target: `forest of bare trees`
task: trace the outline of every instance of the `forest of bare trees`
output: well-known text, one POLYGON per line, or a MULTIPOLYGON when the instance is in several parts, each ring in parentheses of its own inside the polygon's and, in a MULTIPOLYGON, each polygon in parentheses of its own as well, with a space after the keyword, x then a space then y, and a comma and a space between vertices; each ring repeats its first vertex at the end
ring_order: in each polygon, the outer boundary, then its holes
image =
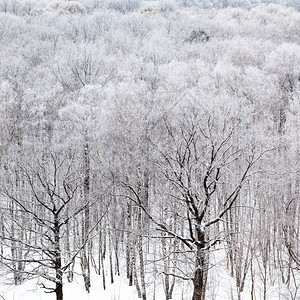
POLYGON ((101 6, 97 1, 63 1, 51 2, 10 1, 0 0, 0 273, 5 279, 0 285, 23 286, 26 281, 36 281, 37 287, 58 300, 64 300, 64 285, 80 281, 88 295, 95 285, 105 290, 120 278, 143 300, 268 299, 297 300, 300 296, 300 181, 300 16, 296 2, 281 2, 295 7, 250 2, 243 7, 236 1, 224 1, 217 6, 211 1, 197 5, 190 1, 176 2, 104 1, 101 6))

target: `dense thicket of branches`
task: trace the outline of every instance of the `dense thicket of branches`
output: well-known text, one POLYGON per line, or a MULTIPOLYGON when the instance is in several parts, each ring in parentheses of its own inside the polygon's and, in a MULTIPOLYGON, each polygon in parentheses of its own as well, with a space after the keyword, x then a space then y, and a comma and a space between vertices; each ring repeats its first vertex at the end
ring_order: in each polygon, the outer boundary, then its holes
MULTIPOLYGON (((73 281, 75 264, 79 265, 87 292, 91 286, 91 273, 97 273, 105 289, 118 275, 127 276, 129 285, 134 285, 140 298, 153 300, 153 294, 165 295, 165 299, 180 299, 175 290, 188 283, 190 292, 181 299, 215 299, 217 277, 216 272, 229 275, 235 286, 222 286, 222 299, 240 299, 244 293, 255 299, 269 299, 269 285, 277 298, 299 299, 300 235, 299 175, 300 135, 300 57, 299 34, 300 14, 294 9, 276 5, 258 6, 251 9, 231 8, 199 11, 189 8, 193 3, 165 2, 149 7, 137 1, 106 1, 101 6, 94 2, 43 3, 39 7, 28 1, 18 6, 15 2, 2 0, 0 8, 0 194, 0 251, 1 271, 17 285, 35 276, 47 292, 55 292, 58 299, 63 299, 63 281, 73 281)), ((238 5, 230 1, 222 1, 224 7, 238 5)))

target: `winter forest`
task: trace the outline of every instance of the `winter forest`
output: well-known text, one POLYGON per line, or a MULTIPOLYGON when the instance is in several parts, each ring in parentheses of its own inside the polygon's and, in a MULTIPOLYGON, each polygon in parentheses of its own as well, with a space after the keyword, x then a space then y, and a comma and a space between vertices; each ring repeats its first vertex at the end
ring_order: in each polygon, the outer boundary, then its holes
POLYGON ((87 299, 124 300, 300 300, 300 8, 298 0, 275 1, 251 0, 164 0, 160 1, 112 0, 51 1, 47 0, 0 0, 0 300, 83 300, 87 299))

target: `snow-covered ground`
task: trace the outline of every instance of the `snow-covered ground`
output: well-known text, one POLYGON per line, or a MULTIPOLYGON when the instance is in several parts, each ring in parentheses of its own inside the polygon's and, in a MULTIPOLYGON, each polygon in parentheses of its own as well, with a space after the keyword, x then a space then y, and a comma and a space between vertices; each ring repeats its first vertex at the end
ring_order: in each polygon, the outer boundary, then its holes
MULTIPOLYGON (((87 294, 84 288, 83 282, 80 276, 77 276, 73 283, 66 283, 64 286, 64 299, 77 300, 97 300, 101 299, 110 300, 136 300, 138 299, 136 291, 134 287, 130 287, 123 281, 117 277, 115 283, 111 285, 107 284, 107 289, 103 291, 101 277, 94 275, 92 281, 91 293, 87 294)), ((19 286, 0 284, 0 299, 11 300, 55 300, 55 294, 47 294, 38 284, 37 280, 30 280, 19 286)))
MULTIPOLYGON (((124 269, 120 276, 114 276, 114 284, 110 284, 108 273, 106 277, 106 290, 103 289, 102 277, 93 273, 91 280, 91 289, 89 294, 85 291, 83 279, 79 272, 78 268, 73 282, 69 283, 65 279, 64 290, 64 300, 139 300, 135 286, 129 287, 125 274, 124 269)), ((230 276, 225 263, 223 250, 219 250, 212 254, 210 260, 211 264, 215 266, 209 270, 209 277, 207 285, 206 300, 237 300, 237 290, 234 278, 230 276)), ((40 281, 36 279, 29 280, 19 286, 8 284, 8 278, 3 275, 0 284, 0 300, 55 300, 55 294, 47 294, 40 285, 40 281)), ((155 280, 151 274, 148 274, 147 279, 148 288, 147 291, 147 299, 152 300, 164 300, 163 282, 161 276, 157 276, 155 280)), ((286 287, 275 281, 273 285, 268 285, 267 294, 267 300, 292 300, 289 297, 289 292, 286 287)), ((192 282, 178 280, 173 293, 173 300, 191 300, 192 282)), ((241 296, 241 300, 251 300, 251 281, 248 277, 246 281, 244 290, 241 296)), ((255 294, 255 299, 259 300, 263 299, 263 293, 262 282, 256 281, 255 294)), ((106 262, 107 267, 109 262, 106 262)))

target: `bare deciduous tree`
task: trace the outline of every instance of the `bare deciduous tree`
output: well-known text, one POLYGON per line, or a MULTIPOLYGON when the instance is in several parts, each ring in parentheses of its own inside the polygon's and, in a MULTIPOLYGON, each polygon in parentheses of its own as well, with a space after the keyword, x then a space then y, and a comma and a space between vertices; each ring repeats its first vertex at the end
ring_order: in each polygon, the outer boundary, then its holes
MULTIPOLYGON (((92 232, 96 225, 89 228, 89 232, 84 232, 84 240, 80 241, 70 249, 71 253, 64 253, 64 248, 62 244, 66 242, 66 230, 69 230, 70 226, 74 226, 74 219, 80 216, 80 213, 93 204, 91 201, 86 202, 80 201, 78 191, 84 183, 81 174, 76 169, 72 157, 62 156, 56 153, 52 153, 48 156, 44 156, 41 161, 38 160, 36 165, 22 163, 18 164, 20 180, 23 184, 21 192, 16 192, 13 183, 9 182, 1 187, 1 195, 14 206, 15 211, 19 214, 18 218, 13 219, 11 224, 8 218, 6 222, 5 234, 1 237, 3 241, 13 244, 14 251, 22 251, 27 253, 21 257, 13 254, 4 253, 1 257, 7 266, 18 264, 24 264, 23 268, 18 270, 29 276, 39 276, 55 284, 55 287, 50 287, 42 284, 48 293, 56 293, 56 300, 63 300, 63 274, 74 260, 90 239, 92 232), (10 230, 16 230, 16 228, 35 238, 31 238, 17 235, 10 230), (9 223, 14 226, 9 228, 9 223)), ((99 222, 103 216, 100 216, 99 222)))

